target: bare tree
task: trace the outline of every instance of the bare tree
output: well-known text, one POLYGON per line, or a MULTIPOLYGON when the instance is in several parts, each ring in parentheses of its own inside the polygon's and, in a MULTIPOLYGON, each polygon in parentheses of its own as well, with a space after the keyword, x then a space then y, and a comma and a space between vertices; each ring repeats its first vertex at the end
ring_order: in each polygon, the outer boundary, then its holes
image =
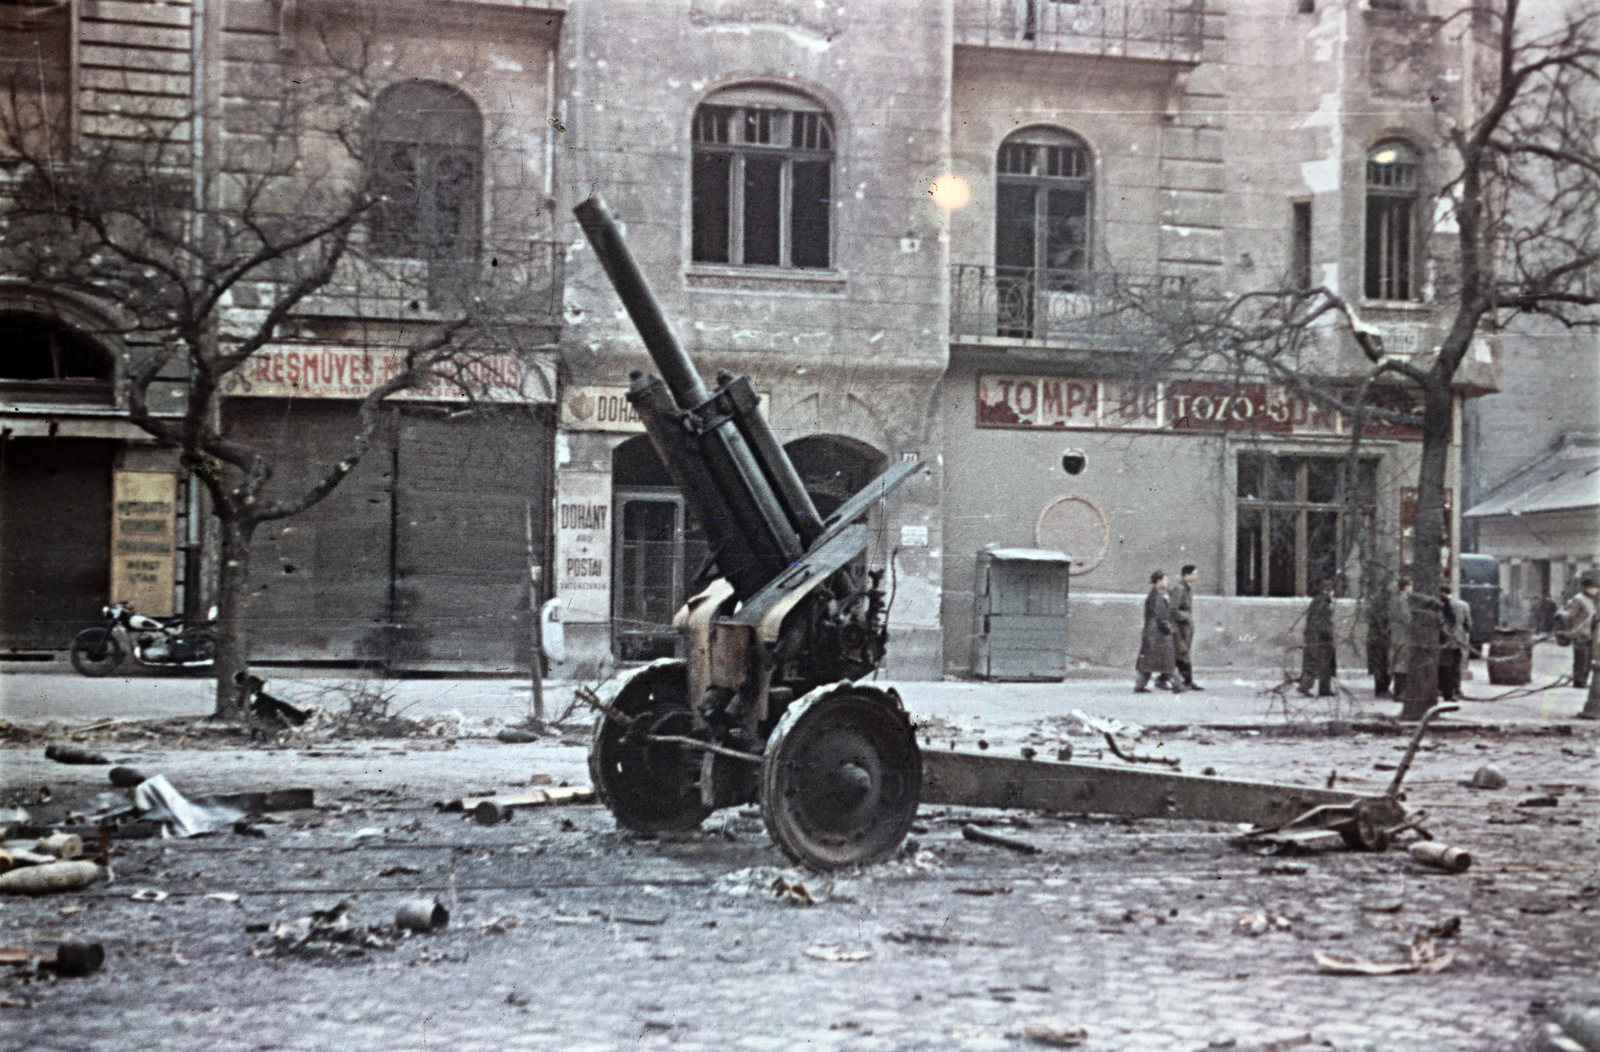
POLYGON ((1446 318, 1445 335, 1433 357, 1387 354, 1382 335, 1334 288, 1282 286, 1215 300, 1165 289, 1141 296, 1124 289, 1112 308, 1152 351, 1143 368, 1166 375, 1202 369, 1285 385, 1321 407, 1347 414, 1352 422, 1352 456, 1375 427, 1413 428, 1421 437, 1417 516, 1412 541, 1414 663, 1407 680, 1401 718, 1418 719, 1437 697, 1442 549, 1445 542, 1446 471, 1451 440, 1454 384, 1477 339, 1501 330, 1518 313, 1548 316, 1569 327, 1594 326, 1600 297, 1600 10, 1584 4, 1543 25, 1515 0, 1479 0, 1450 17, 1420 20, 1416 30, 1466 51, 1477 66, 1464 81, 1467 97, 1435 91, 1438 150, 1452 161, 1448 178, 1437 191, 1439 218, 1428 244, 1439 313, 1446 318), (1356 368, 1330 368, 1347 337, 1360 354, 1356 368))
POLYGON ((126 116, 127 134, 86 138, 66 152, 56 116, 23 78, 11 83, 0 129, 17 164, 16 180, 0 205, 0 271, 47 296, 97 303, 115 322, 106 334, 127 346, 126 393, 130 419, 163 444, 179 449, 183 469, 204 486, 220 537, 216 714, 240 716, 233 678, 250 660, 247 580, 254 531, 261 523, 298 515, 333 493, 368 451, 381 418, 380 405, 398 393, 452 384, 461 398, 481 397, 525 316, 528 269, 496 257, 490 245, 449 232, 429 259, 386 260, 375 251, 370 229, 414 222, 374 164, 375 136, 370 120, 378 83, 369 74, 369 47, 347 39, 342 50, 321 37, 314 57, 258 67, 233 89, 247 99, 203 165, 190 155, 191 114, 126 116), (228 394, 249 383, 251 358, 293 329, 297 317, 319 299, 341 314, 387 320, 391 349, 378 362, 344 449, 329 451, 322 474, 292 494, 269 500, 263 492, 274 474, 273 454, 241 437, 223 406, 228 394), (182 408, 156 403, 156 380, 185 379, 182 408))

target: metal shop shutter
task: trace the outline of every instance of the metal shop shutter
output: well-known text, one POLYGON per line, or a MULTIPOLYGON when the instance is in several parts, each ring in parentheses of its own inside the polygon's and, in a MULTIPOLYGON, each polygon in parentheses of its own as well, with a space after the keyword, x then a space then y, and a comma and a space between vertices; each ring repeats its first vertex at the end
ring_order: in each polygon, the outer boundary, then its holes
POLYGON ((1019 548, 982 550, 977 554, 976 619, 974 673, 984 678, 1012 680, 1061 680, 1065 678, 1068 586, 1071 558, 1060 552, 1019 548))
MULTIPOLYGON (((361 462, 326 499, 296 517, 264 523, 255 531, 249 581, 253 660, 342 661, 381 659, 388 640, 391 562, 390 480, 393 460, 385 424, 361 462)), ((226 406, 240 437, 275 457, 275 473, 265 492, 269 500, 300 493, 348 451, 359 421, 354 403, 305 399, 234 399, 226 406)))
POLYGON ((77 630, 99 621, 109 591, 112 442, 95 439, 55 438, 0 438, 0 646, 7 650, 66 649, 77 630))
POLYGON ((402 410, 397 445, 397 484, 395 492, 395 579, 396 664, 401 667, 470 668, 491 671, 530 667, 531 637, 526 519, 531 507, 533 536, 541 561, 548 528, 548 471, 551 437, 548 415, 536 407, 480 405, 464 413, 457 407, 409 406, 402 410))

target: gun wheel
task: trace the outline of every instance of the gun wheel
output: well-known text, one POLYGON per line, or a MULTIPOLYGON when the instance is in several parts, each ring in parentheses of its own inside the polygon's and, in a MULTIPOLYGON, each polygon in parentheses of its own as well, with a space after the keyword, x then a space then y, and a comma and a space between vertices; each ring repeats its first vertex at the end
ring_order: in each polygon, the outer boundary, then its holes
POLYGON ((632 729, 654 734, 691 735, 694 727, 687 699, 686 670, 682 663, 666 663, 646 668, 626 684, 611 703, 613 710, 635 719, 630 728, 604 715, 597 720, 589 755, 590 773, 599 799, 611 810, 619 826, 639 832, 656 833, 685 830, 697 826, 713 809, 702 805, 698 783, 701 752, 684 746, 644 743, 629 733, 632 729))
POLYGON ((910 720, 892 697, 849 687, 804 698, 789 709, 768 740, 761 771, 761 809, 769 835, 793 861, 825 871, 881 861, 896 852, 913 822, 921 794, 921 761, 910 720))

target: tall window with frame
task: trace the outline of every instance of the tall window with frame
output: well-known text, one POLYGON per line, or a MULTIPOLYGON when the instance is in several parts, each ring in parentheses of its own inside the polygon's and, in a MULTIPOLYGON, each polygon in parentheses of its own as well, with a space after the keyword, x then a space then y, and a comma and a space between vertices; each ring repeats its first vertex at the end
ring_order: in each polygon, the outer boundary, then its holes
POLYGON ((1419 201, 1419 155, 1410 144, 1396 139, 1378 144, 1368 153, 1366 169, 1366 208, 1364 292, 1367 299, 1405 301, 1415 299, 1417 216, 1419 201))
POLYGON ((66 159, 71 121, 71 6, 59 0, 0 0, 0 99, 1 127, 0 156, 26 155, 42 163, 66 159))
POLYGON ((470 259, 476 255, 481 226, 482 172, 482 118, 474 101, 452 87, 425 81, 411 81, 386 89, 376 104, 371 164, 371 190, 381 201, 372 211, 369 227, 372 248, 377 254, 393 258, 439 261, 470 259))
MULTIPOLYGON (((1360 459, 1352 476, 1348 459, 1341 456, 1280 455, 1251 451, 1237 454, 1236 595, 1289 597, 1311 595, 1322 580, 1336 579, 1348 555, 1360 543, 1369 551, 1375 539, 1377 459, 1360 459)), ((1349 582, 1339 584, 1340 595, 1349 582)))
POLYGON ((1092 159, 1087 144, 1077 136, 1060 129, 1037 127, 1016 131, 1003 142, 998 150, 995 228, 997 335, 1031 337, 1045 335, 1051 293, 1084 291, 1088 286, 1092 192, 1092 159))
POLYGON ((834 144, 834 124, 823 106, 801 93, 769 86, 741 86, 718 91, 696 110, 692 131, 692 260, 703 263, 825 269, 831 265, 831 221, 834 144))

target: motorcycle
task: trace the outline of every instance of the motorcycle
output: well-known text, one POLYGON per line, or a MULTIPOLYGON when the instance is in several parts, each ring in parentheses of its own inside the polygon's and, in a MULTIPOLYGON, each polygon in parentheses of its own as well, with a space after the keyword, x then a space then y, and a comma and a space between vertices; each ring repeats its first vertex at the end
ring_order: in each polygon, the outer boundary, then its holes
POLYGON ((79 673, 89 677, 102 677, 114 671, 130 653, 139 664, 147 667, 186 668, 209 666, 214 662, 217 638, 212 621, 189 623, 182 616, 152 617, 136 613, 126 602, 102 608, 109 625, 86 628, 74 636, 69 653, 71 663, 79 673))

